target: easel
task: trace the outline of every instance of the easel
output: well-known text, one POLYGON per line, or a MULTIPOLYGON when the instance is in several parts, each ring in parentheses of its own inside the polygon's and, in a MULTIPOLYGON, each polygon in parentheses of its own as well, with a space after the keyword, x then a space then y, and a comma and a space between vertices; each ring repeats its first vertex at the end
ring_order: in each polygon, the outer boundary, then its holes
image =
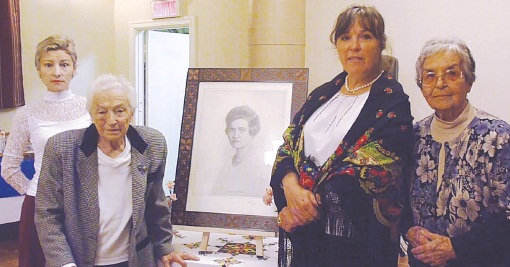
POLYGON ((211 233, 219 233, 228 234, 245 235, 254 236, 256 247, 256 254, 257 258, 264 258, 263 245, 263 237, 276 237, 278 233, 272 232, 268 232, 253 230, 249 230, 227 229, 222 228, 202 227, 192 226, 174 225, 174 229, 178 230, 191 231, 202 232, 202 238, 201 243, 199 247, 199 254, 206 254, 209 240, 211 233))

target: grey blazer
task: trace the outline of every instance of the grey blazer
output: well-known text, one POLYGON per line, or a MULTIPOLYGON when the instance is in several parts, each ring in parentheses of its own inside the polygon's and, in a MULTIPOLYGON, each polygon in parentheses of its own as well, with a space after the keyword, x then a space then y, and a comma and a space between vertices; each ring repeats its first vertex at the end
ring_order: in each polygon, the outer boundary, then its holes
MULTIPOLYGON (((46 266, 58 267, 74 262, 80 267, 94 265, 99 227, 98 186, 98 164, 97 147, 99 135, 93 123, 89 128, 63 132, 50 138, 45 149, 36 197, 35 221, 39 237, 46 259, 46 266)), ((161 133, 148 127, 130 126, 126 135, 132 146, 131 152, 132 192, 133 197, 132 228, 129 240, 129 267, 144 267, 157 266, 156 260, 172 252, 172 226, 170 220, 170 210, 165 200, 162 182, 165 166, 167 150, 165 139, 161 133)))

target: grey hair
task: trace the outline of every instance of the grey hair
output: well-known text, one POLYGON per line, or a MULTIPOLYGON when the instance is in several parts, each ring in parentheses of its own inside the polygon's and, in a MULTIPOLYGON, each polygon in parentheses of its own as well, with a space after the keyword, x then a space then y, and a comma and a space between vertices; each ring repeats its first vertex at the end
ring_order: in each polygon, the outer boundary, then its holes
POLYGON ((418 87, 422 88, 421 81, 421 74, 423 71, 423 65, 426 59, 431 56, 441 52, 452 52, 458 55, 461 60, 460 67, 464 75, 466 82, 470 85, 472 85, 476 79, 475 70, 476 65, 469 48, 467 46, 462 40, 455 38, 436 38, 428 41, 422 48, 419 56, 416 62, 416 80, 418 87))
POLYGON ((249 126, 249 134, 253 137, 259 133, 260 129, 260 120, 258 114, 249 107, 245 105, 241 106, 237 106, 231 109, 228 113, 225 119, 226 124, 227 128, 225 130, 227 132, 228 128, 233 121, 239 119, 243 119, 247 121, 249 126))
POLYGON ((123 91, 126 95, 132 112, 134 113, 137 103, 137 99, 135 90, 131 84, 122 76, 116 76, 112 74, 103 74, 95 79, 92 84, 88 92, 86 104, 87 108, 90 114, 92 111, 92 106, 93 98, 97 93, 115 89, 119 89, 123 91))

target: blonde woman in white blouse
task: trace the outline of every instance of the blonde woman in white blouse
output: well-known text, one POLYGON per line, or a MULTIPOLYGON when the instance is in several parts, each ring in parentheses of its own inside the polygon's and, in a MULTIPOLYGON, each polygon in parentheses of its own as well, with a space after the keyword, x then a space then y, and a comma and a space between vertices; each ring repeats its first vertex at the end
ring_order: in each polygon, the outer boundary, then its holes
POLYGON ((9 138, 6 145, 1 166, 1 175, 9 184, 21 194, 26 194, 23 204, 20 221, 19 248, 19 267, 25 267, 44 266, 45 260, 37 235, 34 220, 35 197, 44 149, 48 138, 58 133, 68 130, 88 127, 91 123, 90 116, 86 110, 85 97, 77 96, 70 90, 69 85, 75 74, 77 65, 77 57, 73 40, 65 36, 53 35, 38 43, 35 58, 35 63, 39 76, 47 89, 42 99, 19 109, 14 118, 9 138), (33 148, 35 173, 31 181, 22 173, 20 164, 23 159, 24 148, 31 142, 33 148))

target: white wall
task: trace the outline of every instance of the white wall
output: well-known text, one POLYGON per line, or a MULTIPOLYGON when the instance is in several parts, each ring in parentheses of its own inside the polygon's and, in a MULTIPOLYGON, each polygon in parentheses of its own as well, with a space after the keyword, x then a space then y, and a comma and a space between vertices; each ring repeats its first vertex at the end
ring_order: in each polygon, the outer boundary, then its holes
MULTIPOLYGON (((508 14, 510 7, 510 1, 502 1, 452 0, 448 1, 434 0, 421 1, 399 0, 373 0, 371 1, 359 1, 359 3, 374 5, 381 13, 385 20, 387 33, 392 49, 392 55, 398 58, 400 63, 399 80, 410 97, 413 115, 416 119, 420 119, 432 113, 415 82, 415 63, 421 48, 426 41, 434 37, 442 37, 455 36, 465 41, 470 48, 476 62, 476 70, 477 78, 468 97, 475 106, 510 122, 510 109, 508 93, 510 78, 508 65, 510 61, 510 31, 507 26, 510 21, 508 14)), ((305 66, 310 68, 310 90, 334 77, 342 68, 337 58, 336 51, 328 40, 329 34, 339 13, 353 2, 349 1, 327 0, 307 0, 306 20, 307 24, 306 35, 306 55, 305 66)))
MULTIPOLYGON (((90 81, 100 74, 113 71, 114 61, 113 47, 114 48, 113 0, 21 0, 20 6, 23 82, 25 93, 25 103, 29 104, 41 98, 46 89, 39 77, 34 64, 35 48, 38 42, 53 34, 61 34, 69 36, 75 41, 78 58, 78 71, 70 86, 75 94, 85 95, 90 81)), ((15 109, 0 111, 0 130, 10 131, 15 109)))

